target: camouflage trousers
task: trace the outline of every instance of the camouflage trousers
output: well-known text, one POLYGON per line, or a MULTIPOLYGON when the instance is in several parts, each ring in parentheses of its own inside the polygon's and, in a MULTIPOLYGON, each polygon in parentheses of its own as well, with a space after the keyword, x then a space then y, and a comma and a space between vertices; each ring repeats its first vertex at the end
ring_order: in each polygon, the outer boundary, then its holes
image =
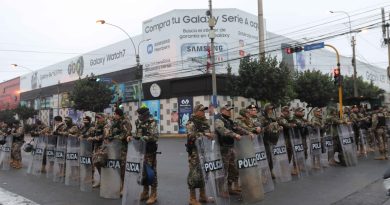
POLYGON ((23 144, 23 142, 14 142, 12 143, 11 154, 11 158, 12 160, 21 161, 22 159, 21 152, 21 148, 23 144))
POLYGON ((379 149, 379 153, 382 155, 386 155, 387 153, 388 148, 388 144, 386 134, 386 129, 382 127, 375 129, 375 137, 378 149, 379 149))
MULTIPOLYGON (((155 174, 154 181, 152 185, 151 186, 151 187, 156 189, 158 184, 157 170, 157 166, 156 153, 146 153, 144 157, 144 162, 152 168, 155 174)), ((145 174, 145 173, 146 172, 142 173, 145 174)))
POLYGON ((205 184, 202 172, 199 158, 198 153, 196 150, 192 150, 192 152, 188 155, 189 171, 187 178, 187 183, 190 190, 192 189, 199 188, 204 188, 205 186, 205 184))
POLYGON ((234 148, 232 147, 226 147, 222 146, 221 148, 221 152, 223 164, 225 171, 227 174, 227 178, 228 184, 232 184, 233 182, 237 182, 239 177, 238 170, 235 163, 236 154, 234 148))

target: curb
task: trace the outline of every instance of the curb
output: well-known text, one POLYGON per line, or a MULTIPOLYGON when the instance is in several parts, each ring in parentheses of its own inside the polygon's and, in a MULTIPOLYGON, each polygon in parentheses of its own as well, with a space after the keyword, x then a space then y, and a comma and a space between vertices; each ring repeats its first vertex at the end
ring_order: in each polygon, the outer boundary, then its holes
POLYGON ((159 138, 180 138, 178 139, 182 138, 186 138, 186 134, 160 134, 159 138))

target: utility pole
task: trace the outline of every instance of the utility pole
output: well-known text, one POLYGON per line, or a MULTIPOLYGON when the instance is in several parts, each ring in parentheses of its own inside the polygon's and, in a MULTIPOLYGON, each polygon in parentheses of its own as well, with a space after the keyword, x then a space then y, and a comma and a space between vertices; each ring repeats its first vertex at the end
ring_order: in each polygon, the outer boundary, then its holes
POLYGON ((353 76, 353 81, 354 93, 354 97, 358 97, 357 79, 356 60, 355 47, 356 45, 355 36, 351 34, 351 40, 353 55, 352 59, 352 63, 354 71, 353 76))
MULTIPOLYGON (((216 20, 214 16, 213 17, 212 6, 212 0, 209 0, 209 11, 208 9, 207 14, 209 17, 209 21, 208 21, 210 29, 209 33, 210 43, 210 56, 211 60, 212 78, 212 97, 211 101, 214 108, 215 109, 217 109, 218 102, 217 101, 217 89, 216 76, 215 61, 215 57, 214 53, 215 51, 214 44, 214 40, 216 36, 215 32, 214 27, 216 24, 216 20)), ((213 113, 211 120, 212 120, 213 127, 215 126, 214 122, 215 118, 213 113)))
POLYGON ((265 58, 265 38, 264 33, 266 32, 264 26, 263 9, 263 0, 258 0, 258 27, 259 45, 259 55, 260 59, 263 58, 265 58))
MULTIPOLYGON (((382 33, 383 35, 384 43, 387 44, 388 50, 388 60, 387 75, 390 80, 390 42, 389 23, 386 23, 385 16, 385 12, 384 8, 381 8, 382 20, 382 33)), ((390 18, 390 13, 389 15, 389 20, 390 18)))

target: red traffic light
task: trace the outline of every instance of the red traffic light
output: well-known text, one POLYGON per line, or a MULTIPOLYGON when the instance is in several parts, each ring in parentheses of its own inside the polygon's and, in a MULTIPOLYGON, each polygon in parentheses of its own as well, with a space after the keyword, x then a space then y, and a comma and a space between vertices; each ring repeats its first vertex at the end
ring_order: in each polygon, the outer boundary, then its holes
POLYGON ((301 46, 297 46, 295 47, 291 47, 285 48, 285 52, 288 54, 293 54, 291 53, 299 52, 303 51, 303 47, 301 46))
POLYGON ((333 73, 334 77, 338 77, 340 74, 340 69, 339 68, 335 68, 334 70, 333 68, 333 73))

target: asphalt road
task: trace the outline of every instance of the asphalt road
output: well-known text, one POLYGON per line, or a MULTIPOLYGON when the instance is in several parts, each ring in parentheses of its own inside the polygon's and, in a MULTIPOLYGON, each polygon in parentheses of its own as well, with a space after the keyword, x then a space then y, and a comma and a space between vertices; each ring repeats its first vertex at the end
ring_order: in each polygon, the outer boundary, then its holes
MULTIPOLYGON (((385 204, 390 205, 389 199, 385 194, 382 184, 382 176, 386 168, 390 166, 390 161, 375 161, 370 157, 367 159, 361 159, 356 167, 335 167, 327 168, 322 174, 311 176, 301 179, 296 179, 287 183, 276 184, 275 191, 267 194, 264 200, 258 205, 271 205, 295 204, 306 205, 351 204, 378 205, 385 204)), ((63 184, 55 183, 45 178, 44 176, 40 177, 33 176, 26 174, 26 168, 20 170, 4 171, 0 171, 0 187, 23 196, 39 204, 46 205, 93 205, 97 204, 108 205, 116 205, 121 204, 121 200, 113 200, 103 199, 99 197, 99 190, 97 189, 90 193, 81 192, 78 187, 70 187, 63 184)), ((158 204, 165 205, 179 205, 188 204, 188 191, 186 183, 186 179, 188 171, 187 156, 184 145, 185 139, 161 139, 159 143, 159 150, 163 153, 158 158, 158 175, 159 179, 158 198, 158 204)), ((232 204, 242 204, 237 198, 232 198, 232 204)))

